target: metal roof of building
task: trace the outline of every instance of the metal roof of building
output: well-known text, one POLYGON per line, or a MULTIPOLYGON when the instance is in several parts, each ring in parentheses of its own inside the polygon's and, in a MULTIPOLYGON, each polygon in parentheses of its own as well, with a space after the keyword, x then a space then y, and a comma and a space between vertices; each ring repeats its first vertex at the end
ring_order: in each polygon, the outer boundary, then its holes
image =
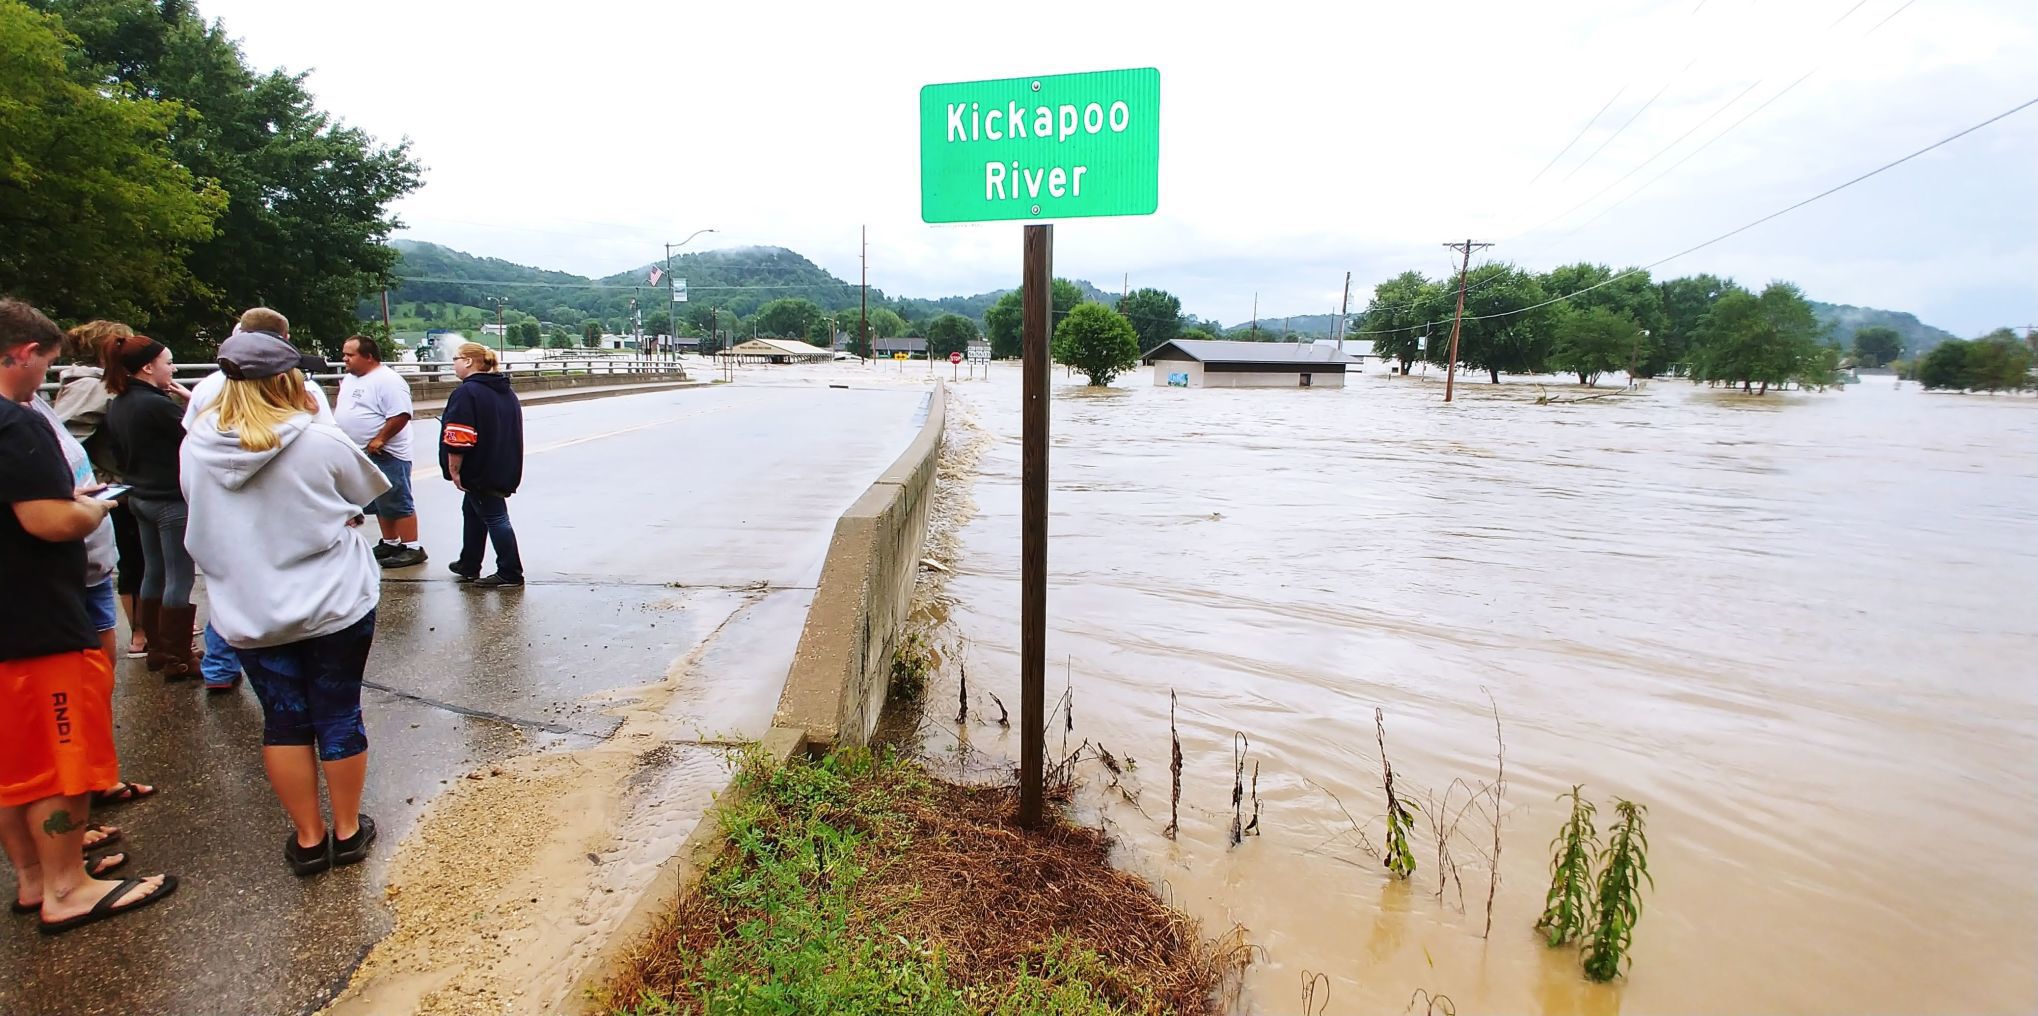
POLYGON ((1350 362, 1336 356, 1335 350, 1307 344, 1237 341, 1231 340, 1173 340, 1147 352, 1141 359, 1150 363, 1171 347, 1193 360, 1204 363, 1247 363, 1307 365, 1350 362))
POLYGON ((729 355, 759 355, 828 358, 832 355, 829 350, 801 341, 759 337, 735 345, 727 351, 729 355))

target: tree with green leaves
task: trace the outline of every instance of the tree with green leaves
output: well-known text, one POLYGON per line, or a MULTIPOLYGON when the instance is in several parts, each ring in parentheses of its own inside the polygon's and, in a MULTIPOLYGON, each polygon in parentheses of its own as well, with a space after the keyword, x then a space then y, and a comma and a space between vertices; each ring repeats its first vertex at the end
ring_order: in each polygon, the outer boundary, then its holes
POLYGON ((756 314, 755 327, 759 335, 788 338, 805 338, 812 330, 814 325, 825 316, 817 304, 804 298, 793 297, 777 299, 765 304, 756 314))
MULTIPOLYGON (((1003 359, 1019 358, 1022 354, 1023 305, 1020 290, 1012 290, 1002 295, 986 313, 986 329, 994 358, 1003 359)), ((1055 325, 1084 300, 1080 287, 1070 280, 1057 278, 1051 283, 1051 302, 1053 309, 1053 320, 1050 324, 1050 335, 1054 334, 1055 325)))
POLYGON ((1420 272, 1408 271, 1377 285, 1364 313, 1364 330, 1372 340, 1374 353, 1384 359, 1398 359, 1400 372, 1405 375, 1422 354, 1423 337, 1434 329, 1434 323, 1454 309, 1446 306, 1441 285, 1428 279, 1420 272))
POLYGON ((73 61, 95 89, 174 102, 180 108, 170 136, 170 151, 193 177, 217 187, 227 199, 210 235, 194 243, 185 261, 195 284, 151 315, 151 328, 173 337, 224 332, 223 323, 247 306, 263 303, 286 310, 296 339, 331 345, 354 331, 359 300, 391 284, 396 253, 385 244, 397 221, 388 206, 421 184, 421 169, 404 141, 391 148, 319 111, 304 84, 305 74, 254 71, 222 23, 207 24, 191 4, 182 0, 32 0, 31 6, 57 15, 78 38, 73 61))
MULTIPOLYGON (((1537 307, 1548 299, 1536 276, 1507 263, 1490 263, 1473 270, 1465 279, 1464 315, 1459 343, 1459 361, 1472 368, 1488 371, 1491 382, 1497 384, 1501 373, 1539 373, 1546 369, 1553 340, 1550 325, 1554 312, 1548 307, 1537 307)), ((1426 356, 1432 363, 1447 367, 1450 355, 1448 316, 1438 324, 1429 341, 1426 356)), ((1452 302, 1454 315, 1457 293, 1445 293, 1452 302)))
POLYGON ((1117 304, 1117 311, 1130 322, 1135 330, 1142 353, 1150 351, 1178 337, 1182 328, 1180 299, 1158 288, 1147 287, 1134 290, 1120 299, 1117 304))
POLYGON ((176 159, 172 138, 185 111, 175 102, 77 80, 65 61, 79 43, 56 20, 14 3, 0 3, 0 186, 0 220, 7 238, 0 246, 0 290, 31 301, 57 319, 122 318, 171 340, 181 336, 175 327, 164 329, 168 309, 211 295, 208 283, 190 270, 190 252, 213 238, 228 197, 215 183, 194 174, 176 159))
POLYGON ((975 321, 961 315, 951 313, 944 314, 930 322, 925 331, 927 354, 929 358, 945 360, 951 353, 966 353, 969 343, 979 337, 975 321))
POLYGON ((1917 377, 1924 388, 1960 391, 1986 391, 2019 390, 2032 384, 2029 374, 2032 362, 2032 351, 2008 329, 2001 329, 1977 340, 1948 340, 1934 347, 1917 366, 1917 377))
POLYGON ((592 319, 583 321, 580 330, 584 347, 593 348, 598 346, 605 330, 602 322, 592 319))
POLYGON ((517 332, 519 345, 528 348, 534 348, 540 345, 542 338, 540 325, 536 321, 528 320, 512 326, 517 332))
POLYGON ((894 338, 906 335, 908 326, 906 320, 893 310, 886 308, 877 308, 868 313, 868 324, 871 330, 871 336, 875 338, 894 338))
POLYGON ((1135 330, 1124 317, 1103 304, 1083 303, 1074 307, 1055 330, 1052 347, 1053 359, 1086 375, 1092 386, 1106 386, 1117 376, 1137 366, 1141 352, 1135 330))
POLYGON ((554 333, 548 341, 546 346, 556 349, 572 349, 575 344, 571 336, 562 331, 554 333))
POLYGON ((1902 354, 1902 335, 1894 329, 1886 326, 1868 326, 1856 330, 1853 337, 1853 352, 1860 366, 1873 368, 1883 366, 1899 358, 1902 354))
POLYGON ((1645 342, 1641 328, 1624 313, 1604 306, 1591 306, 1580 308, 1567 308, 1554 316, 1554 343, 1549 362, 1553 368, 1577 375, 1580 385, 1595 386, 1599 375, 1639 363, 1645 342))
POLYGON ((1663 327, 1651 333, 1652 354, 1642 364, 1642 376, 1652 377, 1676 370, 1688 371, 1698 332, 1705 315, 1720 298, 1731 292, 1745 290, 1730 280, 1707 274, 1666 280, 1657 287, 1664 314, 1663 327))
POLYGON ((1697 345, 1691 359, 1693 379, 1741 386, 1745 392, 1760 386, 1758 394, 1765 394, 1769 387, 1800 379, 1817 369, 1825 348, 1818 342, 1823 330, 1809 304, 1794 284, 1773 281, 1759 296, 1735 287, 1722 295, 1704 317, 1696 335, 1697 345))

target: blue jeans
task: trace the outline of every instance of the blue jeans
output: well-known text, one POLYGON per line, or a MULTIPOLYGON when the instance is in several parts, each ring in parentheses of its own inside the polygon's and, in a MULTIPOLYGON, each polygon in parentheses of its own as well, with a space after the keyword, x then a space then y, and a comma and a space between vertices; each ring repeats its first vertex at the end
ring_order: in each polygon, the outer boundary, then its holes
POLYGON ((376 612, 371 609, 363 618, 339 632, 278 646, 242 650, 242 663, 264 712, 264 746, 316 745, 318 759, 331 763, 366 752, 368 745, 360 704, 363 676, 373 640, 376 612))
POLYGON ((147 499, 130 495, 127 504, 138 521, 145 571, 139 592, 141 600, 159 600, 164 608, 182 608, 190 605, 195 576, 195 565, 184 547, 188 505, 181 499, 169 500, 147 499))
POLYGON ((242 668, 237 651, 218 634, 208 621, 203 629, 203 657, 200 668, 206 686, 229 686, 240 673, 242 668))
POLYGON ((364 507, 364 514, 371 514, 386 520, 395 520, 413 516, 415 512, 411 484, 411 462, 385 453, 368 454, 370 460, 391 484, 391 488, 364 507))
POLYGON ((462 507, 464 527, 461 553, 451 568, 459 574, 479 576, 487 542, 492 542, 496 553, 496 572, 506 579, 522 580, 524 574, 515 533, 509 519, 505 497, 468 490, 464 495, 462 507))

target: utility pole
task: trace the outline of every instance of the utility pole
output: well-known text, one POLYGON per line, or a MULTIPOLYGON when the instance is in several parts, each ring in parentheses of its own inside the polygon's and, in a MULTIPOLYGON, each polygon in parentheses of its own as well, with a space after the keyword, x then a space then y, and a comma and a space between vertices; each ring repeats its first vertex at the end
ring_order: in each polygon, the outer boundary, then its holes
POLYGON ((1251 337, 1252 341, 1257 341, 1257 294, 1255 291, 1253 303, 1253 319, 1251 331, 1251 337))
POLYGON ((1022 270, 1022 511, 1020 670, 1022 723, 1018 822, 1023 829, 1040 829, 1043 823, 1045 727, 1044 689, 1050 446, 1053 225, 1029 224, 1024 227, 1022 270))
POLYGON ((1124 273, 1122 278, 1121 303, 1129 296, 1129 273, 1124 273))
POLYGON ((1462 256, 1460 279, 1460 288, 1451 336, 1446 389, 1444 401, 1448 403, 1453 399, 1455 369, 1458 357, 1460 335, 1466 292, 1466 282, 1469 266, 1469 256, 1475 250, 1494 246, 1489 242, 1476 242, 1468 238, 1464 243, 1445 243, 1448 248, 1461 252, 1462 256))
POLYGON ((506 331, 504 327, 504 305, 507 298, 500 296, 490 298, 497 304, 498 345, 500 354, 506 359, 506 331))
POLYGON ((868 315, 867 311, 868 289, 867 225, 861 227, 861 276, 859 338, 858 354, 867 364, 873 353, 868 334, 868 315))
POLYGON ((391 327, 391 323, 387 288, 381 290, 381 304, 383 321, 385 328, 385 340, 394 345, 393 329, 391 327))
POLYGON ((1338 318, 1334 325, 1339 359, 1343 360, 1343 341, 1348 318, 1351 274, 1348 270, 1345 277, 1342 302, 1338 318))

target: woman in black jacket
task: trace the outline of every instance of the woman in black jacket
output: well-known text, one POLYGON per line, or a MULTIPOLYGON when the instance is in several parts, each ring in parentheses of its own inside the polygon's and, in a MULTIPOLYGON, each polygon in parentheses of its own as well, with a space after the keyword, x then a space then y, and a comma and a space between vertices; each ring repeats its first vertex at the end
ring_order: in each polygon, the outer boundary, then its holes
POLYGON ((450 567, 457 581, 479 589, 523 586, 524 572, 516 536, 507 513, 507 499, 520 485, 524 452, 520 403, 506 377, 499 373, 497 355, 485 346, 470 342, 459 347, 453 360, 455 372, 463 381, 449 397, 442 412, 439 458, 443 475, 463 492, 463 545, 460 556, 450 567), (496 572, 482 576, 483 554, 491 541, 496 551, 496 572))
POLYGON ((184 435, 181 403, 172 398, 173 391, 188 399, 188 392, 174 381, 172 354, 160 343, 139 335, 116 338, 106 344, 103 363, 105 386, 114 397, 107 407, 105 426, 112 438, 121 477, 132 487, 126 500, 139 525, 146 570, 138 601, 139 622, 146 633, 148 670, 162 672, 167 680, 184 680, 197 674, 192 644, 195 609, 191 599, 196 569, 184 546, 187 511, 179 481, 179 454, 184 435))

